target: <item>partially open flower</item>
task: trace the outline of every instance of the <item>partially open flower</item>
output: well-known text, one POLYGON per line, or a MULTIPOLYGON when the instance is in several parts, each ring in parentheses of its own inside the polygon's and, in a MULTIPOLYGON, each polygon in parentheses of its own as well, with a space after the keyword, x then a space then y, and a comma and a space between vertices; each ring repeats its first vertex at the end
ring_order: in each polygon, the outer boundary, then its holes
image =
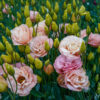
POLYGON ((82 30, 81 29, 80 36, 82 38, 83 38, 87 36, 86 29, 82 30))

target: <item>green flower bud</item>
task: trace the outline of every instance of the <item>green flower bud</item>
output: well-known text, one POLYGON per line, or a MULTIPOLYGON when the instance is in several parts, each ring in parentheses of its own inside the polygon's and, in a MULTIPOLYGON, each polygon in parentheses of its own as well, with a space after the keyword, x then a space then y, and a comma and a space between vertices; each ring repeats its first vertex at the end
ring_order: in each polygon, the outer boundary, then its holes
POLYGON ((43 65, 42 61, 40 59, 36 58, 34 63, 36 68, 37 69, 41 69, 43 65))
POLYGON ((2 10, 2 3, 0 1, 0 10, 2 10))
POLYGON ((42 79, 38 74, 37 76, 37 82, 40 83, 41 83, 42 79))
POLYGON ((29 6, 29 4, 28 0, 26 0, 26 5, 29 6))
POLYGON ((97 93, 100 94, 100 87, 98 88, 97 89, 97 93))
POLYGON ((46 0, 46 6, 50 11, 51 9, 52 8, 50 3, 49 0, 46 0))
POLYGON ((73 0, 73 7, 76 8, 76 2, 77 1, 73 0))
POLYGON ((24 5, 24 1, 22 0, 21 1, 21 5, 24 5))
POLYGON ((50 15, 53 16, 54 12, 53 8, 52 10, 51 8, 50 15))
POLYGON ((24 11, 24 15, 25 17, 29 17, 30 15, 29 7, 30 6, 26 5, 24 11))
POLYGON ((45 66, 49 66, 47 65, 50 64, 50 60, 49 59, 45 61, 45 66))
POLYGON ((26 20, 26 24, 28 27, 32 27, 32 23, 29 16, 28 18, 27 16, 26 20))
POLYGON ((5 42, 7 52, 11 54, 13 51, 13 49, 11 45, 7 40, 6 43, 5 42))
POLYGON ((10 0, 12 6, 13 4, 14 6, 14 0, 10 0))
POLYGON ((82 53, 82 54, 86 52, 86 49, 85 42, 82 42, 80 49, 80 53, 82 53))
POLYGON ((3 23, 0 23, 1 28, 4 29, 5 29, 5 27, 3 23))
POLYGON ((98 31, 100 34, 100 23, 98 23, 98 31))
POLYGON ((100 45, 97 49, 97 51, 100 55, 100 45))
POLYGON ((58 24, 57 26, 56 22, 52 21, 52 30, 55 32, 59 31, 58 30, 58 24))
POLYGON ((59 47, 59 41, 57 37, 54 41, 54 47, 57 48, 59 47))
POLYGON ((88 26, 87 25, 86 33, 89 35, 91 32, 91 28, 88 26))
POLYGON ((34 58, 29 54, 28 53, 27 57, 30 63, 33 64, 34 62, 34 58))
POLYGON ((3 63, 3 61, 1 57, 0 58, 0 65, 4 64, 3 63))
POLYGON ((96 72, 96 65, 94 63, 93 68, 93 72, 96 72))
POLYGON ((32 64, 31 65, 30 63, 30 67, 33 71, 34 67, 32 64))
POLYGON ((75 12, 74 14, 73 12, 72 16, 71 20, 73 21, 71 22, 76 22, 75 12))
POLYGON ((17 24, 20 25, 21 25, 21 23, 20 19, 17 18, 17 24))
POLYGON ((6 44, 7 39, 3 36, 2 37, 3 43, 6 44))
POLYGON ((96 27, 95 29, 95 33, 98 33, 98 29, 96 27))
POLYGON ((36 2, 34 1, 36 0, 31 0, 31 5, 34 6, 36 2))
POLYGON ((55 4, 54 12, 55 11, 57 14, 59 11, 59 5, 57 1, 55 4))
POLYGON ((0 21, 3 20, 3 14, 0 10, 0 21))
POLYGON ((91 52, 88 54, 88 58, 86 58, 90 61, 94 59, 94 54, 95 53, 91 52))
POLYGON ((31 48, 27 45, 25 49, 25 53, 28 54, 31 52, 30 49, 31 48))
POLYGON ((44 29, 45 29, 45 33, 48 35, 49 35, 49 31, 50 32, 47 26, 45 26, 44 29))
POLYGON ((20 59, 21 63, 25 63, 25 60, 22 56, 20 59))
POLYGON ((2 0, 2 4, 5 9, 5 2, 6 1, 2 0))
POLYGON ((18 48, 20 52, 24 52, 25 50, 25 46, 23 45, 19 45, 18 48))
POLYGON ((72 32, 72 25, 70 24, 69 23, 66 27, 66 32, 69 34, 73 33, 72 32))
POLYGON ((64 23, 67 19, 67 12, 64 12, 63 16, 62 16, 64 23))
POLYGON ((98 82, 98 88, 100 88, 100 82, 98 82))
POLYGON ((33 28, 33 32, 32 36, 35 37, 36 35, 36 33, 34 27, 33 28))
POLYGON ((77 23, 73 23, 72 26, 72 34, 74 34, 78 33, 80 28, 79 27, 77 23))
POLYGON ((78 7, 76 7, 75 12, 76 17, 77 16, 79 11, 78 12, 78 7))
POLYGON ((15 71, 12 65, 10 65, 6 63, 5 66, 7 71, 9 75, 14 76, 15 72, 15 71))
POLYGON ((99 75, 98 73, 95 77, 95 81, 98 82, 99 80, 99 75))
POLYGON ((85 20, 88 22, 90 22, 91 18, 90 12, 86 12, 88 13, 85 15, 85 20))
POLYGON ((83 4, 79 10, 79 14, 82 16, 83 15, 85 11, 85 6, 84 8, 83 4))
POLYGON ((45 50, 48 52, 50 49, 49 43, 46 41, 45 42, 45 50))
POLYGON ((45 20, 45 24, 48 26, 50 26, 51 22, 52 24, 52 19, 50 15, 47 13, 46 16, 45 20))
POLYGON ((3 76, 6 80, 8 76, 8 74, 4 73, 3 76))
POLYGON ((67 10, 68 14, 71 14, 72 8, 71 9, 71 4, 68 4, 67 6, 67 10))
POLYGON ((46 9, 45 6, 41 6, 41 10, 43 15, 46 13, 46 9))
POLYGON ((0 51, 5 51, 5 47, 2 43, 1 41, 0 43, 0 51))
POLYGON ((57 20, 57 16, 55 12, 53 15, 53 20, 56 21, 57 20))
POLYGON ((13 52, 13 60, 17 61, 18 63, 20 60, 20 56, 17 52, 13 52))
POLYGON ((67 5, 65 1, 63 4, 63 9, 66 9, 67 7, 67 5))
POLYGON ((18 26, 16 22, 15 25, 16 28, 18 26))
POLYGON ((11 36, 11 33, 9 29, 8 28, 7 26, 6 28, 6 34, 9 36, 11 36))
POLYGON ((8 86, 8 85, 5 79, 1 76, 0 77, 0 93, 3 92, 5 92, 7 90, 8 86))
POLYGON ((38 23, 41 19, 41 17, 39 13, 36 15, 36 22, 38 23))
POLYGON ((17 10, 17 18, 20 19, 21 19, 21 15, 17 10))
POLYGON ((12 60, 10 55, 6 55, 2 54, 1 57, 2 60, 6 63, 12 63, 12 60))

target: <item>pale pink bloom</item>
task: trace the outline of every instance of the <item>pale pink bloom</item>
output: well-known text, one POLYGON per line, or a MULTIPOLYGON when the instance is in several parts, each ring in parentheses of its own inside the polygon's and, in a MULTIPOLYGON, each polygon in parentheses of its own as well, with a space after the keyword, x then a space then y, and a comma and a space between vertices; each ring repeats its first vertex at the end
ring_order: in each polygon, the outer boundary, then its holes
MULTIPOLYGON (((33 72, 31 68, 27 66, 22 66, 24 67, 16 68, 14 66, 15 74, 14 75, 17 82, 17 94, 19 94, 19 96, 25 96, 29 95, 29 94, 33 87, 35 87, 35 86, 37 83, 37 76, 33 74, 33 72)), ((16 85, 15 81, 13 77, 9 75, 8 77, 9 77, 11 83, 13 88, 13 91, 15 94, 16 90, 16 85)), ((9 81, 7 79, 8 85, 8 86, 11 90, 12 91, 9 81)))
MULTIPOLYGON (((64 34, 67 34, 66 29, 66 25, 67 27, 68 23, 65 23, 64 30, 64 34)), ((62 29, 63 24, 60 24, 59 27, 59 32, 61 32, 61 27, 62 29)))
POLYGON ((74 91, 82 91, 84 88, 84 90, 88 90, 89 88, 90 82, 89 84, 88 76, 86 76, 86 73, 84 69, 82 68, 79 69, 70 71, 65 74, 65 84, 66 88, 67 88, 74 91))
POLYGON ((1 66, 0 67, 0 76, 3 75, 4 72, 1 66))
POLYGON ((24 24, 21 25, 11 30, 11 37, 14 45, 25 45, 29 43, 32 38, 33 28, 31 27, 32 28, 28 28, 28 26, 24 24))
POLYGON ((84 40, 80 38, 73 35, 69 36, 68 36, 63 39, 60 43, 59 48, 60 53, 63 55, 70 57, 77 56, 75 57, 79 56, 80 48, 83 41, 84 40))
POLYGON ((36 19, 37 14, 40 14, 36 11, 32 11, 31 9, 30 14, 30 18, 33 23, 34 21, 35 23, 36 19))
POLYGON ((80 36, 82 38, 83 38, 87 36, 86 31, 86 29, 82 30, 81 29, 80 36))
POLYGON ((100 46, 100 34, 95 34, 91 33, 89 36, 88 40, 88 44, 94 47, 96 47, 100 46))
POLYGON ((11 15, 12 20, 15 21, 15 19, 14 15, 11 15))
POLYGON ((54 64, 54 67, 57 73, 62 74, 79 68, 82 66, 82 62, 80 57, 76 57, 78 58, 74 57, 72 58, 64 56, 65 55, 61 55, 57 57, 54 64))
POLYGON ((5 8, 4 7, 2 11, 5 15, 6 14, 10 13, 8 11, 9 5, 7 4, 6 3, 5 8))
POLYGON ((45 49, 45 44, 46 40, 49 44, 51 49, 52 48, 53 42, 53 40, 52 39, 47 37, 48 36, 38 36, 34 37, 30 43, 31 55, 36 58, 37 57, 45 57, 43 56, 47 55, 47 53, 45 49))
POLYGON ((46 27, 45 20, 40 22, 34 26, 35 31, 37 34, 37 36, 46 35, 45 28, 46 27))

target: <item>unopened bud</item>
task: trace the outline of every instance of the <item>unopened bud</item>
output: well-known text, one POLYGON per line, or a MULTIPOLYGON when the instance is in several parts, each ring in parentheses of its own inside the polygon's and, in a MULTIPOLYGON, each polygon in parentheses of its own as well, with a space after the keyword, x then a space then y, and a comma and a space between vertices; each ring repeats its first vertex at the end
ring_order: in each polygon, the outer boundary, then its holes
POLYGON ((26 5, 24 11, 24 15, 25 17, 29 17, 30 15, 29 7, 30 6, 26 5))
POLYGON ((48 52, 50 50, 50 46, 48 42, 49 41, 45 41, 45 50, 48 52))
POLYGON ((67 7, 67 5, 65 1, 63 4, 63 9, 66 9, 67 7))
POLYGON ((70 24, 69 23, 66 27, 66 31, 68 34, 72 34, 72 25, 70 24))
POLYGON ((37 82, 40 83, 41 83, 42 79, 38 74, 37 76, 37 82))
POLYGON ((90 61, 94 59, 94 54, 95 53, 91 52, 88 54, 88 58, 86 58, 90 61))
POLYGON ((46 0, 46 5, 49 10, 51 10, 51 8, 52 8, 50 3, 49 0, 46 0))
POLYGON ((30 67, 33 71, 34 67, 32 64, 31 65, 30 63, 30 67))
POLYGON ((3 61, 1 57, 0 58, 0 65, 4 64, 3 63, 3 61))
POLYGON ((44 28, 45 30, 45 32, 48 36, 49 34, 49 30, 47 26, 45 26, 44 28))
POLYGON ((98 23, 98 31, 100 34, 100 23, 98 23))
POLYGON ((68 4, 67 6, 67 10, 68 14, 71 14, 72 8, 71 9, 71 4, 68 4))
POLYGON ((25 46, 23 45, 19 45, 18 48, 20 52, 24 52, 25 50, 25 46))
POLYGON ((100 45, 97 49, 97 51, 100 55, 100 45))
POLYGON ((54 41, 54 47, 57 48, 59 47, 59 41, 57 37, 54 41))
POLYGON ((47 65, 50 64, 50 60, 49 59, 45 61, 45 66, 49 66, 47 65))
POLYGON ((13 52, 13 60, 17 61, 18 63, 20 60, 20 56, 17 52, 13 52))
POLYGON ((3 28, 1 29, 5 29, 5 27, 3 23, 0 23, 0 26, 3 28))
POLYGON ((73 0, 73 7, 76 8, 76 2, 77 1, 73 0))
POLYGON ((5 51, 5 48, 2 42, 0 42, 0 51, 5 51))
POLYGON ((55 11, 57 14, 59 11, 59 5, 57 1, 55 4, 54 12, 55 11))
POLYGON ((2 37, 3 43, 6 44, 7 39, 3 36, 2 37))
POLYGON ((96 70, 96 65, 94 63, 93 68, 93 72, 97 71, 96 70))
POLYGON ((85 11, 85 6, 84 8, 83 4, 79 10, 79 14, 82 16, 83 15, 85 11))
POLYGON ((29 54, 28 53, 27 57, 30 63, 33 64, 34 62, 34 58, 29 54))
POLYGON ((64 23, 67 19, 67 12, 64 12, 63 16, 62 16, 64 23))
POLYGON ((98 82, 99 80, 99 75, 98 73, 95 77, 95 81, 98 82))
POLYGON ((50 15, 48 14, 46 14, 45 23, 48 27, 49 26, 51 25, 52 19, 50 15))
POLYGON ((91 19, 90 12, 87 12, 85 16, 85 20, 88 22, 90 22, 91 19))
POLYGON ((28 54, 30 53, 30 47, 27 45, 25 48, 25 53, 28 54))
POLYGON ((86 52, 86 49, 85 42, 82 42, 80 49, 80 51, 82 54, 86 52))
POLYGON ((74 12, 72 15, 71 21, 72 19, 72 22, 76 22, 76 18, 74 12))
POLYGON ((58 30, 58 24, 57 26, 56 22, 52 21, 52 30, 55 32, 59 31, 58 30))
POLYGON ((21 15, 18 11, 17 14, 18 19, 21 19, 21 15))
POLYGON ((41 9, 43 16, 46 12, 46 10, 45 6, 42 6, 41 9))
POLYGON ((36 35, 36 33, 34 27, 33 28, 33 32, 32 36, 35 37, 36 35))
POLYGON ((21 21, 18 17, 17 19, 17 24, 20 25, 21 25, 21 21))
POLYGON ((36 2, 34 1, 36 0, 31 0, 31 5, 34 6, 36 2))
POLYGON ((87 25, 86 33, 89 35, 91 32, 91 28, 88 26, 87 25))
POLYGON ((11 36, 11 33, 9 29, 8 28, 7 26, 6 28, 6 34, 9 36, 11 36))
POLYGON ((55 12, 53 15, 53 20, 56 21, 57 20, 57 16, 55 12))
POLYGON ((21 5, 24 5, 24 1, 22 0, 21 1, 21 5))
POLYGON ((25 63, 25 60, 22 56, 20 59, 21 63, 25 63))
POLYGON ((98 29, 96 27, 95 29, 95 33, 98 33, 98 29))
POLYGON ((26 24, 28 27, 32 27, 32 23, 29 16, 28 18, 27 16, 26 20, 26 24))

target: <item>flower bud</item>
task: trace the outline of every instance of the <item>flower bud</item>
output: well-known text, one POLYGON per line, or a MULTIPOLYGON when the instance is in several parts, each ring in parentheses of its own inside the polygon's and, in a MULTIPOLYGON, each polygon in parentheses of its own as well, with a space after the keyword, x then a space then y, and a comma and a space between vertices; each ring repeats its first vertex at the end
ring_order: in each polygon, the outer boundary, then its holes
POLYGON ((25 53, 28 54, 30 53, 30 47, 27 45, 25 48, 25 53))
POLYGON ((91 32, 91 28, 88 26, 87 25, 86 33, 89 35, 91 32))
POLYGON ((25 17, 29 17, 30 15, 29 7, 30 6, 26 5, 24 11, 24 15, 25 17))
POLYGON ((96 72, 96 65, 94 63, 93 68, 93 72, 96 72))
POLYGON ((36 58, 34 63, 36 68, 37 69, 41 69, 43 65, 42 61, 40 59, 36 58))
POLYGON ((46 9, 45 6, 41 6, 41 11, 43 15, 46 13, 46 9))
POLYGON ((53 20, 56 21, 57 20, 57 16, 55 12, 54 12, 53 16, 53 20))
POLYGON ((99 75, 98 73, 95 77, 95 81, 98 82, 99 80, 99 75))
POLYGON ((75 12, 76 17, 77 16, 79 11, 78 12, 78 7, 76 7, 75 12))
POLYGON ((47 12, 45 20, 45 24, 48 26, 50 26, 50 25, 52 21, 52 18, 51 17, 47 12))
POLYGON ((91 52, 88 54, 88 58, 86 58, 90 61, 94 59, 94 54, 95 53, 91 52))
POLYGON ((24 1, 22 0, 21 1, 21 5, 24 5, 24 1))
POLYGON ((26 5, 29 6, 29 4, 28 0, 26 0, 26 5))
POLYGON ((5 29, 5 27, 3 23, 0 23, 1 28, 4 29, 5 29))
POLYGON ((32 36, 35 37, 36 35, 36 33, 34 27, 33 28, 33 32, 32 36))
POLYGON ((14 5, 14 0, 10 0, 11 5, 14 5))
POLYGON ((56 22, 52 21, 52 30, 55 32, 59 31, 58 30, 58 24, 57 26, 56 22))
POLYGON ((2 4, 5 9, 5 2, 6 1, 2 0, 2 4))
POLYGON ((3 20, 3 14, 0 10, 0 21, 3 20))
POLYGON ((95 29, 95 33, 98 33, 98 29, 96 27, 95 29))
POLYGON ((8 74, 6 73, 4 73, 3 76, 6 80, 8 76, 8 74))
POLYGON ((15 25, 16 28, 18 26, 16 22, 15 25))
POLYGON ((2 10, 2 2, 0 0, 0 10, 2 10))
POLYGON ((65 1, 63 4, 63 9, 66 9, 67 7, 67 5, 65 1))
POLYGON ((51 10, 51 8, 52 8, 50 3, 49 0, 46 0, 46 5, 49 10, 51 10))
POLYGON ((48 75, 52 74, 54 71, 54 69, 52 65, 50 63, 48 66, 44 66, 44 68, 43 68, 45 73, 48 75))
POLYGON ((6 28, 6 34, 9 36, 11 36, 11 33, 9 29, 8 28, 7 26, 6 28))
POLYGON ((2 38, 4 44, 5 44, 7 40, 3 35, 2 38))
POLYGON ((3 63, 3 61, 1 57, 0 58, 0 65, 4 64, 3 63))
POLYGON ((49 58, 48 60, 45 61, 45 66, 47 66, 50 62, 49 58))
POLYGON ((17 18, 17 24, 20 25, 21 25, 21 23, 20 19, 17 18))
POLYGON ((8 85, 5 79, 1 76, 0 77, 0 93, 3 92, 5 92, 7 90, 8 86, 8 85))
POLYGON ((98 31, 100 34, 100 23, 98 23, 98 31))
POLYGON ((14 76, 15 72, 15 71, 12 65, 10 65, 6 63, 5 62, 5 66, 7 71, 9 75, 14 76))
POLYGON ((75 34, 79 32, 79 27, 77 23, 73 23, 72 26, 72 34, 75 34))
POLYGON ((23 45, 19 45, 18 48, 20 52, 24 52, 25 50, 25 46, 23 45))
POLYGON ((86 49, 85 42, 82 42, 80 49, 80 53, 82 53, 82 54, 86 52, 86 49))
POLYGON ((85 6, 84 8, 83 4, 79 10, 79 14, 82 16, 83 15, 85 11, 85 6))
POLYGON ((17 18, 20 19, 21 19, 21 15, 17 10, 17 18))
POLYGON ((20 59, 21 63, 25 63, 25 60, 22 56, 20 59))
POLYGON ((34 67, 32 64, 31 65, 30 63, 30 67, 33 71, 34 67))
POLYGON ((57 14, 59 11, 59 5, 57 1, 55 4, 54 12, 55 11, 57 14))
POLYGON ((5 51, 5 47, 1 41, 0 44, 0 51, 5 51))
POLYGON ((67 19, 67 12, 64 12, 63 16, 62 16, 64 23, 67 19))
POLYGON ((13 52, 13 60, 17 61, 18 63, 20 60, 20 56, 17 52, 13 52))
POLYGON ((77 1, 73 0, 73 7, 76 8, 76 2, 77 1))
POLYGON ((50 48, 48 41, 45 41, 45 49, 47 52, 51 49, 50 48))
POLYGON ((26 24, 28 27, 32 27, 32 23, 29 16, 28 18, 27 16, 26 20, 26 24))
POLYGON ((34 1, 36 0, 31 0, 31 5, 34 6, 36 2, 34 1))
POLYGON ((69 34, 73 33, 72 32, 72 25, 70 24, 69 23, 66 27, 66 32, 69 34))
POLYGON ((71 4, 68 4, 67 6, 67 10, 68 14, 71 14, 72 8, 71 9, 71 4))
POLYGON ((28 53, 27 57, 30 63, 33 64, 34 62, 34 58, 29 54, 28 53))
POLYGON ((72 15, 71 21, 72 19, 72 22, 76 22, 76 18, 74 12, 72 15))
POLYGON ((54 41, 54 47, 57 48, 59 47, 59 41, 57 37, 54 41))
POLYGON ((13 49, 11 45, 7 40, 6 43, 5 42, 7 52, 11 54, 13 51, 13 49))
POLYGON ((41 83, 42 79, 38 74, 37 76, 37 82, 40 83, 41 83))
POLYGON ((100 45, 97 49, 97 51, 100 55, 100 45))
POLYGON ((100 94, 100 87, 98 88, 97 89, 97 93, 100 94))
POLYGON ((12 60, 10 55, 6 55, 2 54, 1 57, 2 60, 6 63, 12 63, 12 60))
POLYGON ((90 22, 91 19, 90 12, 87 12, 85 16, 85 20, 88 22, 90 22))

